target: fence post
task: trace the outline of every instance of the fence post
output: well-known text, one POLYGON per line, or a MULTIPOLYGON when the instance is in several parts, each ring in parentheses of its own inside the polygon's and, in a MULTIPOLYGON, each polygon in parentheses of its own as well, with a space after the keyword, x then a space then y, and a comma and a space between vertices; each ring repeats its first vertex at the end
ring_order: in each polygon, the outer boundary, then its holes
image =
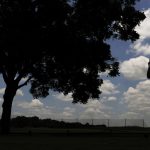
POLYGON ((125 119, 125 126, 126 128, 126 123, 127 119, 125 119))
POLYGON ((143 129, 145 127, 145 123, 143 118, 143 129))
POLYGON ((78 123, 78 119, 77 117, 75 123, 78 123))
POLYGON ((92 127, 93 125, 93 118, 92 120, 92 127))
POLYGON ((107 121, 108 124, 107 124, 109 128, 109 118, 107 121))

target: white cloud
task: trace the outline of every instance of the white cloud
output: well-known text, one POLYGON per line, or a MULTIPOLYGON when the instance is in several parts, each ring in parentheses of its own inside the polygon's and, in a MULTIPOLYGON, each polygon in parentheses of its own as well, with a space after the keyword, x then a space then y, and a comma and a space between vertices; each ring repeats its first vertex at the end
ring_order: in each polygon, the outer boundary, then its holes
POLYGON ((147 74, 148 64, 149 59, 148 58, 143 56, 138 56, 140 57, 132 58, 130 59, 125 61, 120 64, 120 71, 124 76, 126 78, 130 80, 143 80, 147 78, 147 74))
POLYGON ((4 99, 0 98, 0 115, 2 112, 2 106, 3 100, 4 99))
POLYGON ((72 113, 68 112, 62 112, 61 117, 62 119, 66 119, 67 118, 68 119, 73 117, 72 113))
POLYGON ((139 114, 144 116, 145 118, 149 113, 150 115, 150 80, 144 80, 146 81, 142 81, 137 84, 136 87, 129 87, 127 91, 123 93, 124 97, 124 104, 126 104, 128 109, 128 112, 139 113, 139 114))
POLYGON ((101 77, 105 77, 109 75, 107 74, 111 71, 107 70, 104 72, 100 72, 99 75, 101 77))
POLYGON ((116 94, 120 92, 117 90, 117 86, 113 84, 110 80, 104 80, 102 86, 100 87, 100 91, 101 90, 103 95, 107 95, 116 94))
POLYGON ((31 108, 24 108, 24 110, 20 111, 13 110, 12 112, 12 116, 16 117, 17 116, 29 116, 27 117, 32 116, 37 116, 41 118, 50 118, 54 119, 57 118, 57 114, 53 112, 51 108, 41 107, 43 108, 33 108, 35 109, 31 108))
POLYGON ((131 119, 140 119, 141 118, 142 120, 143 116, 139 113, 135 112, 133 112, 129 111, 131 112, 126 112, 121 114, 120 116, 119 114, 119 119, 126 119, 124 118, 131 119))
POLYGON ((19 96, 24 96, 24 94, 22 90, 18 89, 16 95, 19 96))
POLYGON ((75 112, 75 108, 67 107, 65 107, 64 110, 65 111, 72 113, 74 113, 75 112))
MULTIPOLYGON (((76 110, 74 109, 76 108, 66 107, 65 106, 64 110, 60 115, 61 118, 63 119, 70 119, 74 118, 74 114, 76 110)), ((68 120, 68 121, 69 121, 70 120, 68 120)))
POLYGON ((37 99, 34 99, 30 102, 23 102, 18 104, 18 106, 24 109, 37 108, 42 108, 43 107, 43 103, 37 99))
POLYGON ((31 107, 43 107, 43 103, 41 101, 37 99, 33 99, 31 103, 30 104, 31 107))
POLYGON ((66 96, 62 93, 55 95, 56 98, 60 100, 68 102, 73 100, 72 95, 72 93, 70 93, 67 95, 66 96))
POLYGON ((107 113, 105 112, 109 112, 111 109, 111 108, 105 105, 100 101, 96 100, 89 100, 89 101, 86 105, 82 104, 79 105, 84 109, 80 116, 80 118, 89 119, 97 119, 104 118, 108 118, 111 116, 107 113))
POLYGON ((29 111, 26 111, 27 116, 39 116, 41 118, 54 118, 55 115, 53 111, 52 112, 52 108, 48 107, 50 108, 42 107, 41 108, 29 109, 27 110, 29 111))
POLYGON ((13 116, 16 116, 17 114, 21 115, 30 116, 37 116, 41 118, 45 118, 60 119, 58 120, 63 119, 70 119, 74 118, 74 116, 76 109, 74 108, 69 107, 65 107, 62 109, 59 108, 59 109, 45 105, 39 100, 37 99, 35 99, 30 102, 25 102, 27 101, 21 102, 17 102, 15 107, 20 109, 21 107, 21 111, 20 112, 18 111, 13 111, 13 116))
POLYGON ((90 99, 87 104, 79 104, 81 107, 86 108, 94 108, 96 110, 97 109, 101 109, 101 110, 105 108, 105 107, 101 102, 100 100, 92 100, 90 99))
POLYGON ((110 97, 108 97, 108 101, 116 101, 118 99, 116 97, 112 96, 110 97))
MULTIPOLYGON (((18 89, 16 95, 19 96, 23 96, 24 94, 22 90, 18 89)), ((5 88, 1 88, 0 90, 0 94, 4 94, 5 92, 5 88)))
POLYGON ((146 19, 142 22, 141 22, 140 26, 138 26, 136 27, 136 31, 139 33, 141 38, 144 39, 148 37, 150 37, 150 33, 149 32, 150 28, 149 24, 150 18, 150 8, 144 11, 145 16, 146 14, 146 19))
MULTIPOLYGON (((118 94, 119 93, 118 86, 114 85, 110 80, 104 80, 102 86, 101 85, 100 89, 102 92, 102 97, 106 97, 105 100, 110 101, 116 100, 116 98, 110 95, 118 94)), ((53 96, 57 97, 55 98, 60 100, 63 101, 67 102, 71 102, 73 101, 72 94, 73 93, 70 93, 67 95, 66 96, 62 93, 58 94, 53 96)))
POLYGON ((139 40, 138 40, 133 44, 131 45, 132 51, 133 51, 137 54, 150 55, 150 46, 149 42, 145 41, 148 40, 150 40, 150 24, 149 26, 150 20, 150 8, 145 11, 144 12, 146 16, 146 19, 139 25, 141 26, 138 26, 134 29, 139 33, 140 37, 139 40))
POLYGON ((20 82, 21 83, 25 83, 23 82, 27 81, 28 77, 24 77, 26 78, 22 78, 20 82))
POLYGON ((102 94, 100 96, 100 101, 103 105, 105 102, 105 106, 107 102, 108 105, 111 104, 109 105, 113 104, 108 102, 116 102, 117 100, 117 96, 120 92, 118 89, 119 85, 117 85, 113 84, 110 80, 104 80, 102 86, 101 85, 100 89, 102 92, 102 94))
POLYGON ((5 90, 5 88, 1 88, 0 90, 0 94, 4 94, 5 90))
POLYGON ((4 102, 3 101, 2 97, 1 99, 0 97, 0 103, 4 102))
POLYGON ((27 116, 37 116, 41 118, 50 118, 54 119, 56 118, 60 118, 60 115, 58 111, 57 110, 53 110, 53 107, 47 106, 46 106, 40 101, 41 100, 35 99, 30 102, 23 101, 23 102, 18 101, 15 105, 15 102, 13 107, 16 109, 13 109, 12 114, 12 116, 22 115, 27 116))
POLYGON ((84 111, 83 112, 80 117, 80 119, 98 119, 111 118, 109 117, 111 116, 106 113, 98 109, 95 110, 94 108, 88 108, 84 111))

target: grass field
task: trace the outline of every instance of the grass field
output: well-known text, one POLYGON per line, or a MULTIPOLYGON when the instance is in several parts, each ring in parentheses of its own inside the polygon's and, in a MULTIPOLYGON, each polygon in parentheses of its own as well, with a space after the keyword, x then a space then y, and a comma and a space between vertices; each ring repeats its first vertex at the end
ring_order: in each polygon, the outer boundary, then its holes
POLYGON ((34 150, 32 149, 39 150, 146 150, 150 148, 150 134, 146 132, 134 132, 125 132, 121 132, 119 129, 117 133, 116 131, 118 130, 113 130, 110 132, 99 132, 95 130, 95 133, 89 130, 81 130, 77 129, 63 130, 51 129, 46 135, 46 129, 44 133, 44 129, 41 129, 40 133, 35 130, 30 133, 30 134, 24 131, 24 133, 20 131, 11 134, 7 136, 0 136, 0 150, 34 150), (80 132, 83 131, 85 132, 80 132))

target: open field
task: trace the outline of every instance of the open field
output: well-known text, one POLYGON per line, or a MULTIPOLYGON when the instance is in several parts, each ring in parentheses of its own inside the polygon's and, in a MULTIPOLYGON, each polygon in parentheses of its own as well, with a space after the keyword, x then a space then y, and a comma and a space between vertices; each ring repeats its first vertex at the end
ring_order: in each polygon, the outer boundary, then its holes
POLYGON ((117 129, 112 129, 104 132, 96 130, 92 132, 94 130, 82 129, 72 129, 68 130, 64 129, 41 129, 41 131, 36 129, 32 130, 32 132, 26 132, 27 130, 23 129, 17 132, 14 130, 11 135, 5 136, 0 135, 0 150, 28 150, 32 149, 41 150, 50 150, 48 149, 55 150, 145 150, 150 148, 150 136, 149 129, 143 129, 143 133, 141 129, 137 130, 136 132, 132 130, 132 132, 128 130, 123 129, 123 133, 119 128, 117 129))
POLYGON ((99 136, 101 137, 95 136, 51 136, 43 135, 37 136, 39 135, 34 136, 20 135, 9 135, 11 136, 0 137, 0 149, 3 150, 10 150, 8 149, 15 150, 28 150, 32 149, 41 150, 49 150, 47 149, 57 150, 101 150, 99 149, 106 150, 145 150, 150 148, 150 139, 143 136, 130 136, 121 137, 115 136, 99 136))

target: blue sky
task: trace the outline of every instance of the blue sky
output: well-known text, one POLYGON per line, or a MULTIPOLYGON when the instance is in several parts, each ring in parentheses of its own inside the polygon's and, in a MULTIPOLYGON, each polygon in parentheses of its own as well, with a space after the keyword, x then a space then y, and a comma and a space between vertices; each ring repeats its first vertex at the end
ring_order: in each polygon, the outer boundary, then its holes
MULTIPOLYGON (((104 92, 100 97, 100 100, 89 100, 88 104, 85 105, 81 104, 72 104, 72 99, 70 95, 64 96, 63 94, 50 91, 50 96, 44 99, 33 99, 31 94, 29 94, 29 86, 25 87, 18 91, 13 103, 12 116, 22 115, 29 116, 38 116, 42 118, 63 119, 61 118, 72 119, 80 118, 99 119, 123 119, 127 118, 132 119, 144 119, 148 122, 150 122, 150 81, 146 79, 146 73, 148 65, 147 65, 150 54, 150 0, 140 0, 142 1, 137 3, 136 7, 141 10, 146 14, 147 18, 143 21, 139 27, 136 27, 136 31, 140 34, 140 39, 133 43, 116 40, 111 40, 107 41, 111 44, 112 55, 117 58, 120 63, 120 76, 115 78, 110 78, 105 75, 106 74, 102 75, 104 82, 103 86, 99 88, 104 92)), ((4 84, 2 79, 0 79, 0 104, 2 104, 3 100, 2 98, 4 91, 5 84, 4 84)), ((2 110, 0 107, 0 113, 2 110)))

